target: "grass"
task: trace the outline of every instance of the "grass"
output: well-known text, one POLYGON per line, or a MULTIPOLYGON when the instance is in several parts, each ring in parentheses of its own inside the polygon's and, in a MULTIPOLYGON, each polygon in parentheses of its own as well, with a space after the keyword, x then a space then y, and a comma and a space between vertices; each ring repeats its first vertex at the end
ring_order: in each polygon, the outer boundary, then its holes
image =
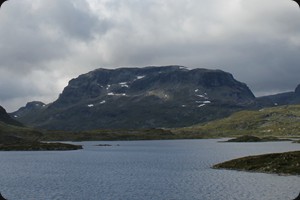
POLYGON ((83 147, 76 145, 67 144, 59 143, 48 143, 40 142, 44 137, 45 133, 41 131, 31 128, 21 127, 10 125, 0 122, 0 150, 5 151, 32 151, 65 150, 75 150, 80 149, 83 147))
POLYGON ((0 144, 2 136, 11 136, 17 138, 21 138, 32 142, 45 141, 74 141, 119 140, 150 140, 173 139, 202 139, 209 138, 232 137, 236 137, 250 135, 257 137, 264 141, 275 140, 269 136, 282 138, 295 137, 295 138, 300 137, 300 105, 293 105, 291 106, 285 106, 263 109, 259 111, 243 111, 235 113, 226 118, 196 125, 184 128, 168 129, 132 129, 96 130, 75 132, 67 131, 53 131, 37 130, 32 128, 20 127, 5 124, 0 122, 0 144))
POLYGON ((289 106, 285 106, 269 108, 263 109, 259 111, 242 111, 235 113, 228 117, 220 120, 217 120, 184 128, 174 129, 174 133, 181 134, 199 134, 205 137, 211 138, 216 137, 233 137, 245 135, 251 135, 261 137, 271 136, 286 137, 300 137, 300 105, 291 105, 289 106))
POLYGON ((75 150, 82 149, 82 146, 78 145, 67 144, 61 143, 51 143, 33 142, 24 142, 26 143, 10 144, 1 144, 0 146, 0 150, 3 151, 56 151, 75 150))
POLYGON ((250 156, 236 159, 232 160, 222 163, 214 165, 213 168, 218 169, 225 169, 238 170, 254 172, 273 173, 277 174, 292 175, 300 175, 300 151, 295 151, 293 152, 279 153, 269 154, 254 156, 250 156))
POLYGON ((284 141, 292 141, 289 139, 281 139, 277 137, 272 136, 264 137, 260 137, 262 138, 258 137, 249 135, 244 135, 246 136, 241 136, 233 139, 229 139, 229 140, 225 142, 267 142, 284 141))

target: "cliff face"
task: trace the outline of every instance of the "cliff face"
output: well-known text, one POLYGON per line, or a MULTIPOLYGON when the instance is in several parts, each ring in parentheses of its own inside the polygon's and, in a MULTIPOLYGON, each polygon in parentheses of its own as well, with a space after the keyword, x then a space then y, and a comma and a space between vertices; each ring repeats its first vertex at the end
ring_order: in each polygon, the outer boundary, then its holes
POLYGON ((255 97, 246 85, 234 79, 231 74, 218 70, 196 69, 190 70, 181 66, 167 66, 165 67, 121 68, 112 70, 106 69, 98 69, 79 76, 78 78, 72 79, 57 100, 44 108, 40 112, 35 118, 31 118, 31 125, 37 126, 49 129, 80 130, 103 128, 132 128, 175 127, 186 126, 226 116, 236 110, 249 107, 255 101, 255 97))

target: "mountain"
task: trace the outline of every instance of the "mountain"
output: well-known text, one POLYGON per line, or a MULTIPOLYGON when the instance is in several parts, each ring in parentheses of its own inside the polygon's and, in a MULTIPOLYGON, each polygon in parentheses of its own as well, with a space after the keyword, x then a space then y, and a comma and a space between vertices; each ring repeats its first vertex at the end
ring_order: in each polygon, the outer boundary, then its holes
POLYGON ((264 136, 295 137, 295 136, 300 137, 299 129, 300 131, 300 105, 289 105, 287 106, 280 106, 276 107, 266 108, 256 111, 242 111, 235 113, 230 116, 226 118, 205 123, 192 126, 191 127, 181 128, 174 130, 174 133, 185 135, 191 135, 196 133, 201 135, 204 137, 233 137, 243 135, 254 135, 259 137, 264 136))
POLYGON ((12 125, 19 126, 24 126, 21 123, 11 118, 6 111, 1 105, 0 107, 0 122, 1 122, 12 125))
POLYGON ((22 123, 27 124, 31 124, 32 120, 37 116, 39 116, 39 113, 44 110, 45 110, 46 106, 47 105, 42 102, 38 101, 31 101, 33 102, 29 102, 23 107, 22 107, 16 111, 12 113, 10 113, 10 116, 15 119, 18 120, 22 121, 22 123))
POLYGON ((236 111, 251 107, 255 102, 255 98, 253 94, 245 84, 235 80, 231 74, 220 70, 197 69, 189 70, 185 67, 181 66, 166 66, 162 67, 127 68, 109 69, 98 69, 82 75, 70 81, 56 101, 46 106, 42 106, 35 114, 18 115, 18 120, 37 127, 54 130, 84 130, 110 128, 138 128, 181 127, 212 120, 224 117, 236 111))
POLYGON ((257 98, 257 102, 258 101, 260 105, 265 106, 276 106, 287 105, 300 104, 300 84, 296 87, 295 91, 288 92, 265 96, 257 98))

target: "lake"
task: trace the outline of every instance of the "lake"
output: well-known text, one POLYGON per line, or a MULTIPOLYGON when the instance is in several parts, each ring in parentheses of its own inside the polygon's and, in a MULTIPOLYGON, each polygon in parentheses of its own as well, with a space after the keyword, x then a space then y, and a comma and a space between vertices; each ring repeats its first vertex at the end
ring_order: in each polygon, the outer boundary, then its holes
POLYGON ((251 143, 221 143, 214 139, 208 140, 180 140, 146 141, 83 142, 74 144, 83 144, 84 150, 59 152, 0 152, 0 191, 8 200, 146 200, 289 200, 295 198, 300 191, 300 176, 281 176, 269 174, 240 172, 236 171, 211 169, 211 165, 241 156, 287 151, 300 150, 300 144, 293 144, 289 142, 251 143), (94 146, 98 144, 110 144, 113 146, 94 146))

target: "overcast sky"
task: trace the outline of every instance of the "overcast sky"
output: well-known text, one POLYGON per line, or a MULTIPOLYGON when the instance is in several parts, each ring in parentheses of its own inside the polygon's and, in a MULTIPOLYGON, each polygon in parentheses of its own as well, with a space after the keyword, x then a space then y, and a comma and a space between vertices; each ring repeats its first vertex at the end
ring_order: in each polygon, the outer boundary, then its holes
POLYGON ((3 4, 0 10, 0 105, 4 106, 8 111, 13 111, 24 105, 29 101, 38 100, 49 103, 55 100, 71 78, 98 68, 137 67, 152 65, 160 66, 173 64, 186 66, 190 68, 200 68, 219 69, 232 73, 236 79, 247 84, 256 96, 294 90, 300 82, 300 10, 297 4, 290 0, 9 0, 3 4))

